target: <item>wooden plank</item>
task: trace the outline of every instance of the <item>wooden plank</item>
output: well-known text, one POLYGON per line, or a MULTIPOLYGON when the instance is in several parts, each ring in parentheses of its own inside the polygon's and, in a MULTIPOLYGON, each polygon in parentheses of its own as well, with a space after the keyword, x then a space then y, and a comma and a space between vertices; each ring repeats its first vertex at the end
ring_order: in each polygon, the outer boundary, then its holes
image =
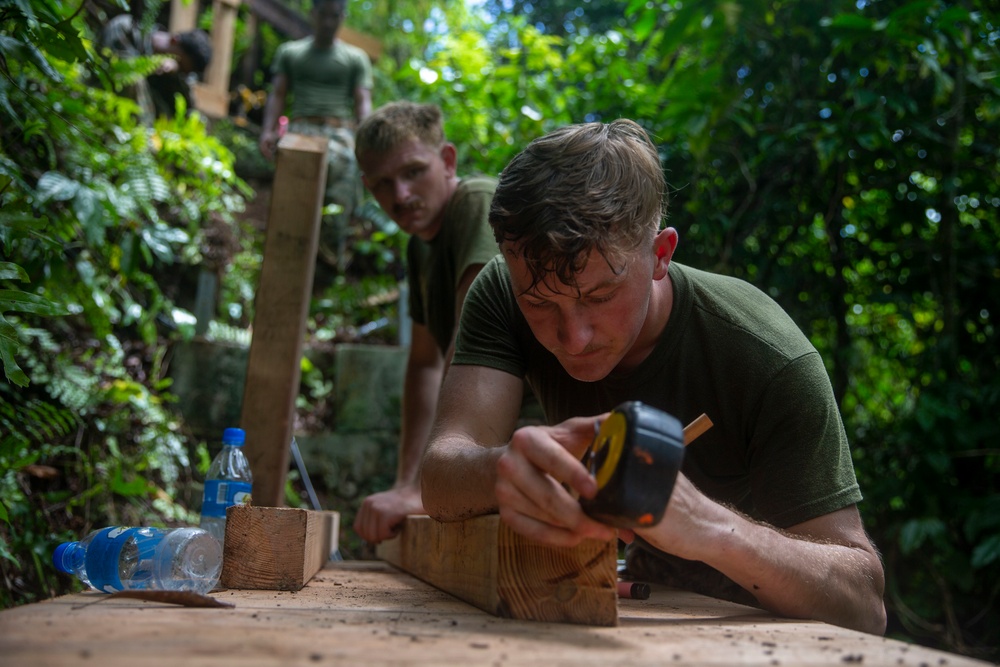
MULTIPOLYGON (((229 88, 235 28, 240 0, 213 0, 213 17, 211 35, 213 55, 205 74, 205 84, 214 93, 212 99, 222 98, 226 100, 226 108, 221 116, 227 116, 228 110, 229 88)), ((214 106, 205 113, 217 112, 214 106)))
POLYGON ((571 549, 549 547, 516 534, 494 514, 459 522, 441 523, 426 516, 408 516, 398 537, 378 545, 377 553, 380 558, 444 591, 499 617, 538 621, 550 621, 613 627, 617 623, 616 562, 616 542, 587 541, 571 549))
POLYGON ((223 570, 220 582, 223 587, 239 589, 300 590, 329 561, 338 544, 339 514, 335 512, 319 511, 290 508, 261 507, 238 505, 227 508, 227 515, 223 570))
POLYGON ((287 134, 279 141, 261 273, 255 301, 255 314, 240 422, 247 434, 245 449, 254 477, 252 496, 255 505, 276 507, 283 504, 285 479, 290 462, 290 444, 295 401, 299 391, 300 365, 314 272, 327 166, 327 142, 326 138, 287 134))
POLYGON ((173 34, 190 31, 196 28, 199 9, 199 3, 195 0, 171 0, 168 31, 173 34))
POLYGON ((709 665, 875 667, 988 667, 988 663, 949 653, 819 623, 776 618, 760 610, 656 585, 648 601, 620 600, 618 627, 538 623, 494 617, 380 561, 333 561, 299 591, 227 590, 212 595, 236 606, 228 609, 194 609, 129 599, 116 600, 99 593, 81 593, 0 611, 0 665, 33 666, 99 665, 103 667, 275 667, 314 665, 414 666, 483 665, 606 667, 613 665, 691 667, 709 665))
POLYGON ((229 92, 216 90, 201 82, 196 82, 191 86, 192 98, 192 103, 195 108, 210 118, 222 118, 227 116, 229 107, 229 92))

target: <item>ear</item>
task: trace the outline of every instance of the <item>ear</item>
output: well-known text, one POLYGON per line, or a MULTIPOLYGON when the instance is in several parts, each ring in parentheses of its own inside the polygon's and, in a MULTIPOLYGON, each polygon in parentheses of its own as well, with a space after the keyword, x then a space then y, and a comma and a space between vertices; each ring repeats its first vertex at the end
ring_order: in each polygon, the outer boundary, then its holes
POLYGON ((445 165, 446 171, 450 177, 456 173, 457 163, 457 151, 455 145, 449 142, 447 142, 442 145, 439 153, 445 165))
POLYGON ((668 227, 659 232, 654 239, 653 250, 655 254, 654 279, 659 280, 666 276, 669 265, 678 243, 679 238, 676 229, 668 227))

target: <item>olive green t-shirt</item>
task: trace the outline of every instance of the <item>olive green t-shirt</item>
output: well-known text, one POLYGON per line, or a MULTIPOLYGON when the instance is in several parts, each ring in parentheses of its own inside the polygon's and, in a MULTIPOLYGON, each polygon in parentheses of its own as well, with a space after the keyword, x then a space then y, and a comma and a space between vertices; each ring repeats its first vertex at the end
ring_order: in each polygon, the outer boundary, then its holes
POLYGON ((407 275, 410 288, 409 303, 411 316, 414 321, 428 327, 442 352, 446 352, 451 342, 455 328, 456 292, 459 280, 470 266, 486 264, 499 252, 492 230, 488 223, 490 205, 496 185, 496 179, 484 177, 465 178, 460 182, 445 208, 441 229, 429 243, 413 235, 407 245, 407 275))
POLYGON ((289 91, 291 95, 291 109, 289 115, 291 119, 307 116, 333 117, 349 120, 355 117, 354 92, 357 88, 371 89, 373 85, 371 62, 363 50, 336 39, 330 48, 318 48, 313 45, 312 36, 280 45, 276 51, 272 66, 273 74, 283 73, 287 78, 289 91))
MULTIPOLYGON (((488 366, 525 378, 541 402, 548 423, 556 423, 571 417, 601 414, 628 400, 639 400, 670 413, 686 424, 705 412, 715 425, 686 448, 683 473, 708 496, 750 516, 783 529, 861 501, 845 430, 823 361, 817 351, 781 307, 755 287, 743 281, 671 263, 668 270, 674 289, 673 309, 657 345, 641 366, 631 371, 612 374, 598 382, 581 382, 567 375, 556 358, 535 340, 516 302, 505 261, 500 256, 484 268, 466 299, 452 363, 488 366)), ((728 597, 710 586, 701 591, 728 597)), ((643 571, 643 576, 656 581, 655 572, 643 571)), ((664 582, 679 585, 676 577, 664 582)), ((656 558, 670 559, 656 551, 656 558)))

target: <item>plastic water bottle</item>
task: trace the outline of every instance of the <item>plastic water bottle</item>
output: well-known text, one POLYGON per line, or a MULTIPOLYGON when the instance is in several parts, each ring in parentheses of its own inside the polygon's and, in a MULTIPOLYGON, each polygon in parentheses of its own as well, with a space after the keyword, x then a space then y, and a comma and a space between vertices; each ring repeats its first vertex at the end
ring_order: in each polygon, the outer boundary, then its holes
POLYGON ((223 448, 210 465, 206 478, 201 513, 200 526, 214 536, 222 546, 225 538, 226 510, 229 506, 241 504, 250 496, 252 488, 252 473, 247 459, 242 449, 245 441, 245 432, 238 428, 225 428, 222 440, 223 448))
POLYGON ((90 587, 108 593, 125 590, 156 590, 189 591, 205 594, 215 587, 221 575, 223 556, 221 544, 204 530, 194 527, 167 529, 143 527, 108 527, 91 533, 81 540, 63 543, 57 546, 53 555, 53 563, 59 571, 76 576, 90 587))

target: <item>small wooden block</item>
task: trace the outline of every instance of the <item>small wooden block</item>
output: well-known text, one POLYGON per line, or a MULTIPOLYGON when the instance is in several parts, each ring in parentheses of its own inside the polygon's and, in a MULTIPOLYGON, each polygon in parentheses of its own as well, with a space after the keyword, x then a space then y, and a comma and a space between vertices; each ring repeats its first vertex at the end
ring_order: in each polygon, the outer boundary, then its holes
POLYGON ((330 560, 330 556, 338 547, 339 513, 290 508, 260 507, 238 505, 227 508, 227 514, 223 568, 220 583, 223 587, 239 589, 299 590, 330 560))
POLYGON ((550 547, 516 534, 494 514, 458 522, 442 523, 425 516, 407 516, 399 536, 378 545, 376 552, 379 557, 414 576, 489 613, 505 618, 605 626, 617 626, 617 545, 615 541, 602 542, 589 540, 573 548, 550 547))

